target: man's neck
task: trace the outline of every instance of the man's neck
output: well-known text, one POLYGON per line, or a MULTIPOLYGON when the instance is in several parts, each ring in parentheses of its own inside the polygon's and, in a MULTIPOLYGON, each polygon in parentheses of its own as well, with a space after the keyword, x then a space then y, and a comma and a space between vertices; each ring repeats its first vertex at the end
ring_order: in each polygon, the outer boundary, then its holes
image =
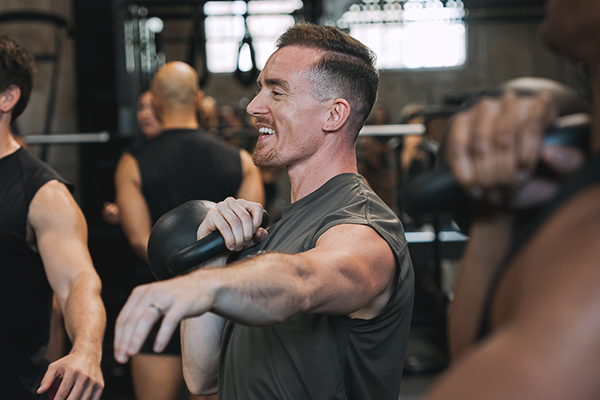
POLYGON ((166 113, 161 116, 163 127, 164 130, 173 129, 198 129, 199 125, 195 113, 189 113, 166 113))
POLYGON ((0 159, 5 157, 15 152, 21 147, 8 131, 8 134, 0 133, 0 159))
POLYGON ((290 179, 291 189, 291 199, 292 203, 297 201, 315 191, 335 176, 345 173, 357 173, 358 171, 355 151, 348 149, 348 151, 341 150, 335 155, 323 153, 306 163, 288 167, 288 174, 290 179))
POLYGON ((10 130, 10 115, 3 114, 0 118, 0 158, 6 157, 6 156, 15 152, 21 147, 16 141, 13 137, 10 130), (8 116, 8 118, 5 117, 8 116))

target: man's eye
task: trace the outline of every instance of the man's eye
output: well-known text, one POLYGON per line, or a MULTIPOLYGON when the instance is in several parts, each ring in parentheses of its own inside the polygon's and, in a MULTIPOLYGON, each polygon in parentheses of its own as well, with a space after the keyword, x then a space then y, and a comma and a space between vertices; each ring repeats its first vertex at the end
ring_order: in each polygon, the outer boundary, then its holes
POLYGON ((272 91, 272 95, 275 96, 280 96, 283 94, 281 93, 276 91, 272 91))

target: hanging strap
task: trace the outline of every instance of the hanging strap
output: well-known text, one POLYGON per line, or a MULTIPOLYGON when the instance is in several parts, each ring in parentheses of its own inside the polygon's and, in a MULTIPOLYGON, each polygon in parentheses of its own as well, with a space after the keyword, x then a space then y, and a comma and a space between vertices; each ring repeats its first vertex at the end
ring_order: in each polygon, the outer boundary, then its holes
MULTIPOLYGON (((237 80, 245 87, 253 85, 256 81, 259 75, 259 70, 257 66, 255 51, 253 44, 252 37, 248 28, 247 22, 248 12, 248 6, 244 15, 245 34, 241 42, 238 51, 238 57, 236 69, 234 73, 237 80), (245 45, 248 45, 250 53, 252 68, 248 71, 242 71, 240 68, 240 61, 242 50, 245 45)), ((248 5, 248 0, 245 1, 248 5)))

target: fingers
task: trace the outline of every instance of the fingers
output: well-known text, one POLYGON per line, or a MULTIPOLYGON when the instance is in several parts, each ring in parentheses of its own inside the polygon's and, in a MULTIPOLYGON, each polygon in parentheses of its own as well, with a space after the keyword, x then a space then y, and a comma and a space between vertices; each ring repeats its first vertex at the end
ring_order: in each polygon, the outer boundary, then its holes
POLYGON ((94 397, 99 398, 103 390, 103 383, 95 381, 89 376, 78 371, 71 371, 67 370, 61 384, 56 393, 54 400, 88 400, 94 397))
POLYGON ((54 400, 63 400, 69 397, 73 399, 77 399, 81 393, 83 388, 83 384, 79 382, 75 382, 75 377, 71 371, 67 371, 64 376, 60 385, 56 393, 54 400))
MULTIPOLYGON (((517 96, 515 92, 511 90, 501 99, 499 112, 503 117, 497 121, 499 134, 494 138, 498 153, 495 159, 495 168, 497 169, 498 183, 505 185, 510 185, 514 183, 518 164, 517 141, 518 134, 523 128, 523 123, 521 122, 525 116, 523 108, 514 106, 517 102, 517 96)), ((490 184, 494 184, 493 180, 490 184)))
POLYGON ((492 203, 500 203, 517 186, 523 183, 525 176, 530 176, 539 159, 541 142, 545 133, 556 117, 556 108, 550 94, 542 93, 535 95, 520 95, 512 90, 507 90, 499 97, 487 97, 480 100, 472 107, 462 112, 455 117, 448 131, 447 160, 459 184, 465 188, 476 199, 486 198, 492 203))
POLYGON ((117 318, 115 329, 114 350, 114 355, 116 360, 121 363, 126 363, 130 356, 137 354, 141 348, 152 327, 162 316, 155 308, 151 306, 152 301, 147 298, 151 285, 145 285, 135 288, 117 318))
POLYGON ((70 355, 50 365, 37 392, 42 393, 48 391, 49 398, 56 400, 78 400, 99 399, 102 393, 104 386, 99 365, 89 368, 85 368, 86 363, 81 363, 81 359, 70 355))
POLYGON ((557 182, 545 179, 534 178, 526 182, 515 194, 511 200, 510 206, 515 209, 526 209, 544 203, 554 196, 555 196, 561 186, 557 182))
POLYGON ((257 244, 262 242, 268 236, 268 232, 266 229, 262 228, 258 228, 255 233, 253 240, 257 244))
POLYGON ((471 113, 464 113, 458 115, 454 120, 450 127, 448 134, 447 160, 459 184, 464 187, 468 188, 474 184, 475 173, 472 159, 470 156, 470 148, 471 138, 473 134, 473 123, 471 113))
POLYGON ((195 279, 189 274, 185 276, 142 286, 135 288, 116 320, 114 347, 114 358, 121 363, 126 363, 131 356, 139 352, 154 324, 161 320, 161 324, 153 348, 157 352, 162 352, 182 319, 187 317, 200 315, 209 310, 213 299, 205 288, 203 289, 201 279, 195 279))
POLYGON ((155 342, 153 346, 153 350, 158 353, 162 352, 168 344, 173 334, 183 318, 182 319, 182 315, 186 312, 182 308, 186 305, 180 305, 175 304, 165 315, 162 322, 159 330, 157 334, 155 342))
POLYGON ((549 93, 543 92, 536 96, 528 105, 526 109, 527 115, 527 120, 518 138, 518 142, 520 151, 519 156, 519 165, 522 170, 531 172, 539 160, 541 144, 544 136, 548 129, 557 117, 557 110, 552 97, 549 93))
POLYGON ((93 391, 91 396, 90 399, 93 400, 100 400, 103 392, 103 387, 96 387, 93 391))
POLYGON ((481 111, 474 116, 476 122, 474 127, 473 148, 472 152, 475 183, 484 188, 491 187, 495 179, 496 158, 494 156, 494 134, 497 122, 496 119, 500 106, 499 102, 486 100, 476 106, 476 110, 481 111))
POLYGON ((252 240, 257 229, 262 222, 263 208, 259 203, 252 202, 241 199, 228 198, 224 201, 219 203, 207 213, 206 217, 198 229, 197 235, 199 239, 205 236, 212 231, 219 231, 223 237, 227 248, 232 251, 239 251, 253 244, 252 240))
POLYGON ((60 377, 56 375, 55 370, 51 365, 48 370, 44 376, 38 389, 37 392, 39 394, 43 393, 49 390, 55 381, 55 379, 57 380, 56 385, 60 385, 60 377))
POLYGON ((545 146, 542 150, 542 157, 546 165, 547 165, 559 174, 559 175, 564 176, 572 173, 579 169, 585 162, 585 154, 581 149, 569 146, 545 146))
MULTIPOLYGON (((78 398, 82 400, 87 400, 91 399, 94 392, 94 385, 85 385, 82 389, 81 397, 78 398)), ((73 399, 78 399, 77 397, 73 397, 73 399)))
POLYGON ((219 209, 229 226, 230 230, 228 229, 229 242, 226 237, 226 244, 230 250, 241 250, 245 244, 251 240, 254 233, 253 218, 252 216, 242 203, 228 197, 224 202, 217 205, 217 209, 219 209), (231 236, 233 236, 233 240, 231 240, 231 236))

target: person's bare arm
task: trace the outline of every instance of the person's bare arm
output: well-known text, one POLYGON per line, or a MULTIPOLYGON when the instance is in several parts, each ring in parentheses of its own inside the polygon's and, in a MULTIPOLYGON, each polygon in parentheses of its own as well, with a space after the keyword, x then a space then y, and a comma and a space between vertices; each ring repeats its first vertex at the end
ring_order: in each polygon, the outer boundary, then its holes
POLYGON ((446 159, 459 183, 474 196, 474 202, 471 227, 469 233, 471 239, 462 258, 454 289, 455 297, 450 307, 448 320, 450 352, 454 361, 468 349, 478 333, 483 305, 493 276, 508 251, 513 236, 514 222, 514 210, 547 200, 558 190, 558 182, 551 182, 535 177, 533 172, 539 161, 543 161, 560 175, 570 173, 582 162, 572 162, 572 154, 565 148, 552 148, 541 146, 545 131, 554 122, 556 107, 550 95, 545 93, 534 96, 520 96, 508 89, 501 96, 482 98, 473 106, 454 117, 447 134, 446 159))
MULTIPOLYGON (((208 312, 200 316, 181 320, 181 336, 183 371, 185 381, 189 391, 195 395, 209 395, 217 393, 218 385, 218 371, 221 340, 226 321, 223 317, 208 312)), ((229 255, 225 254, 203 264, 200 268, 221 267, 225 266, 229 255)), ((198 239, 204 237, 199 235, 198 239)))
MULTIPOLYGON (((159 317, 150 304, 158 305, 165 312, 154 349, 162 351, 180 319, 201 315, 209 311, 242 324, 261 326, 278 322, 298 313, 322 313, 344 315, 367 319, 374 317, 388 301, 396 265, 394 256, 388 244, 372 228, 361 225, 340 225, 330 229, 320 237, 315 248, 309 251, 294 255, 270 253, 220 269, 199 269, 183 277, 136 288, 118 318, 115 341, 115 358, 122 363, 138 351, 150 327, 159 317)), ((220 229, 230 250, 252 238, 252 234, 260 224, 262 208, 259 204, 240 201, 230 204, 232 199, 222 203, 209 212, 202 225, 210 231, 223 224, 234 228, 227 232, 220 229), (245 210, 252 209, 252 218, 245 210)))
POLYGON ((119 161, 115 174, 115 200, 121 215, 121 224, 125 234, 134 252, 144 261, 148 263, 147 246, 152 227, 151 215, 147 204, 142 192, 142 186, 141 177, 137 161, 130 153, 125 152, 119 161))
POLYGON ((191 393, 197 395, 209 395, 217 393, 218 383, 218 371, 221 339, 226 319, 222 317, 209 312, 198 317, 183 319, 181 323, 182 356, 183 364, 183 371, 186 384, 191 393))
POLYGON ((395 260, 390 248, 371 228, 360 225, 340 225, 327 231, 319 240, 315 249, 299 255, 285 255, 273 253, 259 257, 255 260, 230 267, 219 277, 214 278, 223 280, 223 287, 217 289, 219 300, 215 302, 210 312, 199 317, 184 319, 182 323, 182 349, 185 378, 191 393, 208 395, 216 392, 220 342, 225 321, 222 316, 247 325, 265 325, 284 320, 298 312, 313 313, 348 314, 352 317, 367 319, 375 317, 387 302, 391 291, 395 260), (360 246, 360 251, 352 250, 360 246))
POLYGON ((57 297, 64 314, 66 330, 73 344, 69 354, 50 365, 38 391, 40 393, 47 391, 55 379, 61 378, 62 382, 57 391, 56 400, 68 399, 99 399, 104 385, 100 364, 102 353, 102 343, 106 319, 104 307, 100 296, 101 282, 94 268, 87 247, 87 226, 84 216, 73 198, 65 186, 57 181, 50 181, 40 188, 31 202, 28 218, 30 243, 37 248, 42 258, 49 282, 57 297))
POLYGON ((235 197, 255 202, 265 205, 265 197, 264 186, 260 170, 254 163, 251 156, 247 151, 242 149, 240 152, 242 167, 242 182, 235 197))
POLYGON ((474 218, 471 224, 469 232, 471 238, 467 244, 454 282, 453 291, 454 297, 450 305, 448 315, 448 329, 451 333, 448 338, 450 355, 453 363, 457 361, 470 348, 477 337, 482 320, 481 320, 486 298, 496 271, 508 249, 513 235, 513 217, 510 213, 496 212, 484 218, 474 218))
POLYGON ((562 207, 522 251, 511 265, 505 279, 511 281, 510 287, 518 289, 503 292, 501 286, 495 302, 511 309, 509 314, 493 314, 493 324, 498 326, 490 338, 474 348, 447 373, 426 399, 431 400, 475 399, 508 400, 531 399, 557 400, 561 399, 579 400, 596 398, 600 392, 598 373, 600 369, 600 314, 598 310, 600 306, 600 270, 597 265, 600 255, 600 187, 596 186, 577 196, 562 207))
POLYGON ((222 270, 206 270, 208 279, 217 279, 211 311, 240 323, 259 326, 280 322, 298 313, 316 313, 346 315, 367 319, 373 318, 388 300, 395 266, 394 256, 387 243, 371 228, 361 225, 337 225, 322 235, 315 248, 306 252, 293 255, 270 253, 222 270))

